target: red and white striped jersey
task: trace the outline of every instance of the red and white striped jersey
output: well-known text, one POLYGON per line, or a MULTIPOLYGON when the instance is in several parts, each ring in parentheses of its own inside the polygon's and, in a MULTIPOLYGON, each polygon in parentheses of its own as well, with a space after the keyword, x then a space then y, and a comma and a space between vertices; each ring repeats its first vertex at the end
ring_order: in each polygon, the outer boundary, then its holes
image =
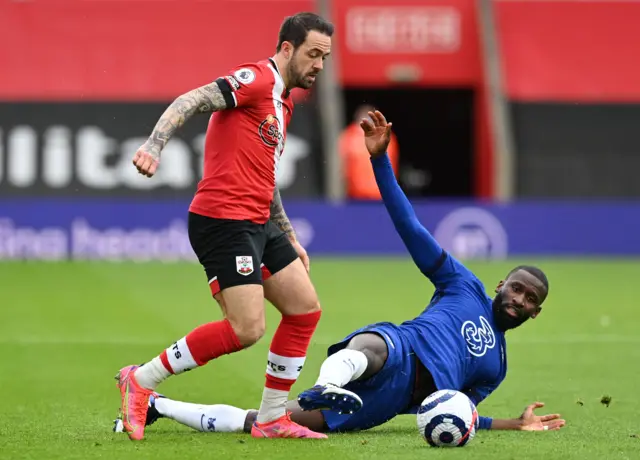
POLYGON ((230 71, 228 75, 216 80, 225 98, 228 109, 214 113, 211 117, 206 133, 204 163, 204 172, 190 207, 190 212, 214 218, 250 221, 261 224, 269 219, 271 202, 276 182, 277 167, 284 148, 287 128, 293 112, 293 101, 274 60, 268 59, 256 63, 244 64, 230 71))

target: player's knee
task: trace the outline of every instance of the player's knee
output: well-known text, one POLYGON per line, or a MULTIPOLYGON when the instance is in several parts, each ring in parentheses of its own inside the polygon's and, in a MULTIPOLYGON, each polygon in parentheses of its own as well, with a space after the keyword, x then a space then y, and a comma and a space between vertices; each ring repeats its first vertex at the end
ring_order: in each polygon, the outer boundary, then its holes
POLYGON ((321 306, 318 297, 314 293, 308 295, 302 296, 294 302, 293 301, 289 302, 289 307, 284 310, 294 315, 301 315, 315 313, 321 311, 321 306))
POLYGON ((250 326, 246 326, 239 331, 236 331, 237 336, 239 341, 242 345, 245 348, 249 347, 256 343, 264 336, 265 332, 265 324, 255 324, 250 326))
POLYGON ((320 312, 321 310, 321 306, 319 300, 317 296, 315 296, 312 298, 306 303, 307 313, 311 313, 320 312))
POLYGON ((294 295, 290 296, 287 303, 291 304, 292 309, 300 313, 297 314, 306 314, 318 312, 321 308, 318 296, 310 282, 307 286, 300 290, 294 295))
POLYGON ((245 348, 255 344, 265 334, 265 316, 264 301, 262 287, 258 285, 241 285, 225 289, 222 294, 225 315, 232 327, 240 344, 245 348))
POLYGON ((388 357, 388 351, 386 343, 379 335, 370 333, 363 333, 353 337, 347 346, 347 348, 362 352, 367 357, 367 369, 361 377, 362 380, 368 378, 379 372, 384 366, 388 357))
POLYGON ((250 320, 245 319, 233 321, 230 320, 232 326, 241 345, 245 348, 249 347, 256 343, 264 336, 266 327, 264 318, 260 319, 250 320))

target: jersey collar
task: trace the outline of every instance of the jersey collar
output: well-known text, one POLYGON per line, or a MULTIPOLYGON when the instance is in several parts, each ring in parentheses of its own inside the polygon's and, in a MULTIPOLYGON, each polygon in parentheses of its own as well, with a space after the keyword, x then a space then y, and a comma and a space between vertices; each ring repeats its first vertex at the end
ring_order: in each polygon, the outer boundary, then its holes
POLYGON ((277 74, 283 84, 283 87, 285 87, 285 92, 284 97, 288 99, 290 92, 286 87, 280 71, 276 62, 274 58, 273 57, 268 59, 270 63, 276 71, 277 74))

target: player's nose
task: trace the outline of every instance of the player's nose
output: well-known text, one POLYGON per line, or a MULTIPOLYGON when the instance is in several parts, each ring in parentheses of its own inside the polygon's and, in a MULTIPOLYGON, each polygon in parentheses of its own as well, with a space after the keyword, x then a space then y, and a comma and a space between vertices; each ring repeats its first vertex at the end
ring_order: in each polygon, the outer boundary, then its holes
POLYGON ((524 294, 518 294, 520 295, 515 295, 512 300, 512 304, 513 304, 519 307, 523 307, 524 305, 524 294))

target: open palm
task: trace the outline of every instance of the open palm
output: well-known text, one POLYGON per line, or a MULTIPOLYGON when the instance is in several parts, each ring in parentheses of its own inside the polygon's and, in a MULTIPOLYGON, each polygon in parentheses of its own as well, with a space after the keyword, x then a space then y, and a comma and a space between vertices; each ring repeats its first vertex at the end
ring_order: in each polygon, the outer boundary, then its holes
POLYGON ((539 401, 528 406, 520 418, 522 424, 521 426, 521 430, 528 431, 543 431, 550 430, 554 431, 564 427, 566 423, 565 420, 561 419, 559 414, 552 414, 540 416, 535 415, 534 410, 542 407, 545 405, 539 401))
POLYGON ((372 120, 362 120, 360 125, 364 132, 365 136, 365 145, 371 156, 375 158, 382 155, 386 152, 391 139, 391 131, 392 123, 388 123, 382 112, 376 110, 375 112, 367 112, 371 119, 372 120))

